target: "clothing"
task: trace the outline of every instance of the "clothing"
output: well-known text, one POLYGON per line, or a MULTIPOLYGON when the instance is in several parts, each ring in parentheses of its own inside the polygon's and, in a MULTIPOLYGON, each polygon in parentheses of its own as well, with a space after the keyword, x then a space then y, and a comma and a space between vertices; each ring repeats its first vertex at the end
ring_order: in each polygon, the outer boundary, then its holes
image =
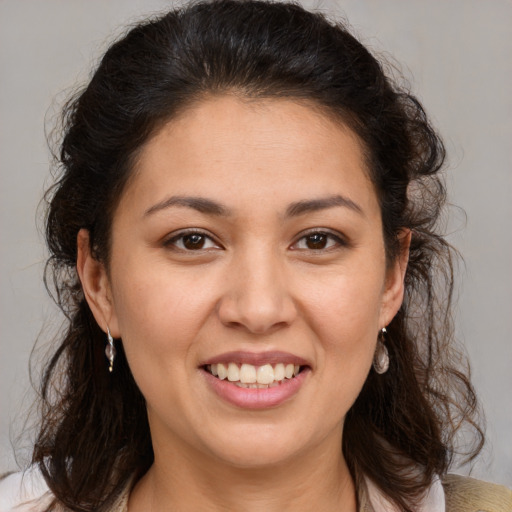
MULTIPOLYGON (((358 492, 359 512, 396 512, 397 508, 382 492, 370 479, 364 479, 363 484, 359 486, 358 492)), ((440 479, 436 478, 432 483, 428 491, 424 497, 416 512, 448 512, 445 506, 445 493, 440 479)))
POLYGON ((446 508, 447 512, 471 512, 475 511, 494 512, 512 512, 512 491, 505 487, 458 475, 450 474, 443 479, 443 483, 446 499, 446 508))
POLYGON ((42 512, 48 507, 52 500, 52 497, 41 473, 36 467, 32 467, 24 472, 13 473, 0 479, 0 512, 42 512))
MULTIPOLYGON (((436 479, 416 512, 512 512, 512 491, 503 486, 493 484, 467 477, 450 474, 442 480, 436 479)), ((0 480, 0 512, 43 512, 52 501, 52 497, 41 474, 38 469, 32 468, 23 473, 14 473, 0 480)), ((366 479, 358 491, 359 505, 359 512, 396 512, 396 508, 370 480, 366 479)), ((131 487, 129 484, 111 507, 110 512, 127 512, 128 499, 131 487)))

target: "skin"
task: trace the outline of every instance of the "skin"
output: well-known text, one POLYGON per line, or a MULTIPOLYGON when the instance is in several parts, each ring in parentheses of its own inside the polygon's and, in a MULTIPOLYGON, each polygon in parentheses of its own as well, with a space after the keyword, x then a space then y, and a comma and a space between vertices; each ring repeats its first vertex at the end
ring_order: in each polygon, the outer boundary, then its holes
POLYGON ((379 330, 390 322, 402 303, 408 237, 404 237, 402 255, 387 265, 378 199, 365 167, 360 141, 352 131, 306 104, 279 99, 247 101, 230 95, 205 99, 165 125, 145 145, 113 218, 111 257, 108 270, 90 255, 87 231, 80 231, 78 269, 88 302, 100 326, 106 331, 107 324, 115 338, 121 338, 134 377, 146 400, 156 462, 134 488, 130 498, 129 511, 146 510, 341 510, 356 511, 356 492, 341 451, 344 417, 359 393, 370 370, 379 330), (225 352, 240 350, 257 353, 273 350, 285 351, 306 359, 310 370, 296 395, 278 406, 256 411, 234 406, 213 393, 198 365, 225 352), (204 212, 185 204, 169 204, 169 197, 204 197, 230 211, 226 215, 204 212), (329 198, 323 207, 290 212, 290 204, 329 198), (179 238, 185 228, 208 235, 189 250, 191 238, 179 238), (334 196, 346 199, 333 205, 334 196))

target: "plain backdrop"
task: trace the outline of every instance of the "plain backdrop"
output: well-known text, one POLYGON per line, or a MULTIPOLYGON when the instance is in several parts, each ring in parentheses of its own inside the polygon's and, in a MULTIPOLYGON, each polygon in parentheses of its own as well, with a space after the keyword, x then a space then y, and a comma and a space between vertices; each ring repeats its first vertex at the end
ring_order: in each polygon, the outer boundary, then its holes
MULTIPOLYGON (((466 210, 467 221, 459 209, 452 210, 450 239, 464 255, 465 266, 460 267, 458 285, 457 334, 465 343, 472 363, 474 382, 487 414, 488 445, 473 470, 473 475, 512 486, 512 137, 512 2, 508 0, 352 0, 326 1, 303 1, 304 5, 346 17, 357 35, 376 52, 397 61, 443 136, 449 153, 447 177, 451 202, 466 210)), ((174 4, 159 0, 0 0, 0 367, 0 472, 16 468, 11 441, 16 440, 21 463, 29 454, 31 431, 20 437, 33 396, 30 391, 28 361, 34 341, 40 336, 42 349, 35 354, 35 362, 44 352, 46 343, 59 328, 61 320, 41 284, 45 255, 37 207, 45 188, 51 183, 44 125, 51 127, 59 107, 75 86, 85 80, 108 43, 125 25, 174 4)))

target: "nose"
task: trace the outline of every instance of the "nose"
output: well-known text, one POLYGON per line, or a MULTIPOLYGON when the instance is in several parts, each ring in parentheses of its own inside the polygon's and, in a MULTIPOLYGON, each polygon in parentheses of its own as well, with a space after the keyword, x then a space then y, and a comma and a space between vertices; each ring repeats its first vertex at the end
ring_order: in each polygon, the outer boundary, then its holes
POLYGON ((230 267, 224 292, 218 304, 217 312, 221 321, 225 326, 242 329, 253 334, 268 334, 290 325, 297 316, 297 309, 290 291, 286 272, 281 261, 276 257, 266 251, 259 251, 259 254, 251 253, 236 259, 230 267))

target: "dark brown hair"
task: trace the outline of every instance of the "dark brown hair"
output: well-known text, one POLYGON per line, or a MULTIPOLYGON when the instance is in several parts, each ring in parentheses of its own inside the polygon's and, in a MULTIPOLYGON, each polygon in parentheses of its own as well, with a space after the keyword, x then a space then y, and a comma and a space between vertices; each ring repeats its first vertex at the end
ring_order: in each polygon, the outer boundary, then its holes
POLYGON ((89 229, 92 254, 108 266, 111 219, 131 172, 138 151, 158 127, 191 104, 210 94, 235 94, 250 98, 292 98, 315 104, 354 130, 361 140, 380 205, 388 260, 397 257, 399 234, 404 227, 413 231, 403 306, 388 327, 387 343, 391 362, 387 374, 370 373, 360 395, 346 416, 342 449, 353 475, 365 474, 404 510, 411 510, 436 474, 443 475, 451 462, 456 431, 465 422, 476 429, 476 448, 467 452, 470 458, 479 451, 484 435, 475 423, 476 397, 454 346, 450 313, 453 287, 452 249, 440 233, 440 220, 446 192, 439 173, 445 156, 443 144, 430 125, 421 104, 404 88, 390 79, 374 56, 341 25, 291 3, 223 0, 195 3, 138 25, 109 48, 87 87, 67 104, 64 114, 64 130, 58 166, 58 181, 49 192, 46 232, 50 256, 47 266, 47 283, 68 319, 67 329, 45 371, 42 384, 42 422, 33 455, 57 501, 76 511, 103 510, 130 478, 142 475, 152 463, 153 455, 144 399, 134 382, 119 339, 115 372, 109 375, 105 353, 105 335, 96 323, 85 300, 76 272, 77 234, 81 228, 89 229))

